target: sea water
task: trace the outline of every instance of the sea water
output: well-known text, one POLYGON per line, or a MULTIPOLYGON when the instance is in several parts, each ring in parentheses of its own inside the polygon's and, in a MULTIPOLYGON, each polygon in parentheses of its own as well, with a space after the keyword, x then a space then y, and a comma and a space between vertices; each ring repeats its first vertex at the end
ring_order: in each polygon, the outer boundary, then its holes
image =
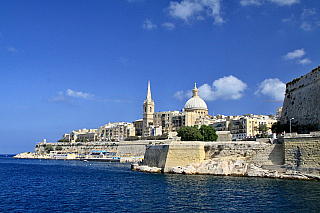
POLYGON ((159 174, 137 172, 130 170, 130 164, 95 162, 86 162, 71 160, 66 161, 60 160, 14 159, 9 156, 0 156, 0 212, 320 212, 320 182, 314 181, 288 180, 263 178, 198 175, 159 174))

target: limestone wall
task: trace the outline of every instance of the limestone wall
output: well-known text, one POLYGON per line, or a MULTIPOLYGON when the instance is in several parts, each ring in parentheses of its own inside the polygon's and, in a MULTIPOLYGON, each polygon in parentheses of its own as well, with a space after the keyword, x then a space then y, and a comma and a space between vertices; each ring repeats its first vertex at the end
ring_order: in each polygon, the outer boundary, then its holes
POLYGON ((287 164, 299 167, 320 168, 320 132, 312 132, 309 134, 301 134, 299 135, 295 133, 290 134, 286 134, 283 139, 285 160, 285 164, 287 164))
POLYGON ((57 146, 59 146, 63 149, 61 151, 67 152, 71 152, 77 154, 89 154, 94 150, 106 150, 109 152, 117 152, 118 144, 118 142, 81 142, 73 143, 63 142, 60 142, 56 143, 40 143, 36 145, 34 152, 37 155, 41 155, 45 153, 45 147, 51 145, 55 151, 57 146))
POLYGON ((127 142, 119 142, 119 144, 117 148, 117 155, 120 156, 139 156, 144 155, 146 149, 146 145, 149 144, 149 141, 137 141, 129 142, 125 141, 127 142))
POLYGON ((240 141, 218 142, 191 142, 181 141, 179 142, 174 142, 164 145, 157 145, 147 146, 144 159, 144 165, 151 167, 156 167, 160 168, 165 172, 171 171, 172 168, 177 167, 185 167, 190 164, 200 164, 205 161, 211 160, 236 161, 240 159, 247 163, 257 166, 268 165, 282 165, 284 161, 283 150, 282 144, 275 144, 252 141, 240 141))
POLYGON ((283 150, 282 144, 274 144, 261 142, 251 141, 234 141, 230 142, 208 143, 205 147, 206 160, 213 159, 221 159, 225 158, 234 159, 242 159, 249 163, 256 165, 254 166, 271 165, 282 165, 284 161, 283 150))
POLYGON ((182 142, 172 142, 169 147, 165 164, 164 171, 165 172, 170 171, 172 167, 181 166, 186 166, 191 163, 201 163, 205 158, 205 152, 204 148, 205 142, 190 142, 184 141, 182 142))
POLYGON ((145 152, 143 164, 146 165, 148 165, 150 167, 157 167, 162 169, 165 168, 169 147, 169 145, 167 144, 165 145, 159 145, 147 146, 145 152))
POLYGON ((320 66, 311 71, 311 72, 286 84, 286 92, 280 121, 284 124, 288 123, 292 117, 294 118, 293 122, 297 122, 299 124, 316 124, 320 127, 320 100, 319 96, 320 92, 320 66))
POLYGON ((232 139, 232 133, 231 135, 230 131, 216 131, 217 136, 218 134, 218 138, 217 140, 218 142, 223 141, 231 141, 232 139))

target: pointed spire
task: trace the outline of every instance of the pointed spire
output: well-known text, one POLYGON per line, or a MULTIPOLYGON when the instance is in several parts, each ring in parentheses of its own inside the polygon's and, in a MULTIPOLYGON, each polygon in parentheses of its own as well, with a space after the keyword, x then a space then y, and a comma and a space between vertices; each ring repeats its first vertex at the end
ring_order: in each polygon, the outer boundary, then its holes
POLYGON ((146 101, 149 102, 151 102, 152 101, 151 96, 150 82, 149 80, 148 84, 148 88, 146 101))
POLYGON ((196 82, 193 90, 193 96, 191 97, 195 97, 198 96, 198 90, 196 86, 196 82))

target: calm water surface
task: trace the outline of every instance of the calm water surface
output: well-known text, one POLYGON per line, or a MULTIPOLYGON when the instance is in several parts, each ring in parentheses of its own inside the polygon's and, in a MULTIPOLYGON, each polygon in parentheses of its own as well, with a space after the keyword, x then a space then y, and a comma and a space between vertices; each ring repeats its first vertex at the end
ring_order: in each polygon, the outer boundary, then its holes
POLYGON ((281 180, 277 179, 257 178, 233 177, 202 175, 189 175, 155 174, 131 171, 129 164, 93 162, 18 159, 13 159, 8 156, 0 156, 0 212, 127 212, 320 212, 320 182, 312 181, 281 180))

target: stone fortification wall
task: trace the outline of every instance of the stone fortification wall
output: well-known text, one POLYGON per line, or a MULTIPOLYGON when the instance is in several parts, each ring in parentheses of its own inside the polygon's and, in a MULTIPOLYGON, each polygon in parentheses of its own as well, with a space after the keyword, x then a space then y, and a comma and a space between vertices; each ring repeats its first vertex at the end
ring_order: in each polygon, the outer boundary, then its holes
POLYGON ((85 142, 67 143, 69 142, 40 143, 36 145, 34 152, 37 155, 41 155, 45 154, 45 146, 51 145, 55 151, 57 146, 59 146, 62 148, 61 152, 71 153, 78 154, 91 154, 93 150, 106 150, 109 152, 116 152, 118 156, 124 157, 133 156, 139 156, 144 155, 147 145, 161 143, 165 143, 165 140, 159 141, 149 141, 145 140, 141 141, 132 141, 110 142, 85 142))
POLYGON ((283 150, 282 144, 273 144, 261 142, 251 141, 235 141, 230 142, 208 143, 205 147, 205 160, 218 159, 223 159, 227 158, 232 159, 242 159, 249 163, 256 165, 254 166, 271 165, 282 165, 284 161, 283 150))
POLYGON ((169 147, 165 165, 164 169, 164 173, 170 171, 173 167, 180 166, 186 166, 189 164, 200 164, 205 158, 205 152, 204 148, 205 142, 193 142, 184 141, 182 142, 172 142, 169 147))
POLYGON ((282 144, 278 142, 274 144, 266 142, 252 141, 207 142, 175 142, 163 145, 148 146, 146 150, 145 157, 143 165, 133 164, 131 169, 135 170, 149 172, 165 172, 183 174, 197 174, 228 175, 258 177, 266 177, 311 180, 320 180, 320 168, 318 168, 320 161, 320 149, 319 134, 317 139, 313 136, 294 138, 288 135, 283 139, 279 141, 284 143, 282 144), (291 165, 298 162, 306 166, 298 166, 291 165), (294 149, 298 146, 300 146, 299 153, 294 149))
POLYGON ((311 71, 311 72, 286 84, 286 92, 280 121, 283 124, 287 124, 291 118, 294 118, 293 122, 300 124, 316 124, 320 127, 320 100, 319 96, 320 92, 320 66, 311 71))
POLYGON ((285 164, 291 165, 297 167, 316 168, 320 169, 320 132, 312 132, 309 134, 301 134, 299 135, 295 133, 287 134, 283 137, 284 150, 285 160, 285 164))
POLYGON ((147 146, 144 157, 143 165, 147 165, 150 167, 164 168, 165 166, 169 148, 169 145, 167 144, 165 145, 159 145, 147 146))
POLYGON ((195 165, 200 164, 205 161, 218 161, 235 162, 240 159, 248 164, 252 164, 256 166, 269 165, 282 165, 284 161, 282 144, 274 144, 261 142, 249 141, 210 142, 171 142, 170 144, 162 145, 148 146, 145 153, 144 164, 150 167, 158 167, 164 172, 170 172, 173 167, 185 167, 191 164, 195 165))
POLYGON ((161 168, 164 172, 168 172, 172 168, 178 166, 185 166, 191 163, 200 163, 204 160, 205 156, 204 146, 205 142, 189 142, 185 141, 183 142, 179 142, 175 141, 168 144, 162 145, 156 145, 148 146, 145 153, 144 160, 144 165, 148 165, 150 167, 156 167, 161 168))
POLYGON ((51 145, 55 151, 57 146, 59 146, 62 148, 61 152, 71 152, 77 154, 89 154, 94 150, 106 150, 109 152, 117 152, 118 144, 118 142, 78 142, 74 143, 62 142, 59 142, 55 143, 40 143, 36 145, 34 152, 37 155, 43 155, 45 152, 45 147, 49 145, 51 145))
POLYGON ((146 146, 150 144, 151 143, 156 143, 157 141, 155 142, 154 140, 153 142, 147 141, 143 140, 145 141, 125 141, 119 142, 117 149, 117 155, 122 157, 123 156, 141 156, 145 154, 146 146))
POLYGON ((230 131, 216 131, 216 133, 218 136, 217 142, 224 141, 231 141, 232 139, 232 135, 230 131))

